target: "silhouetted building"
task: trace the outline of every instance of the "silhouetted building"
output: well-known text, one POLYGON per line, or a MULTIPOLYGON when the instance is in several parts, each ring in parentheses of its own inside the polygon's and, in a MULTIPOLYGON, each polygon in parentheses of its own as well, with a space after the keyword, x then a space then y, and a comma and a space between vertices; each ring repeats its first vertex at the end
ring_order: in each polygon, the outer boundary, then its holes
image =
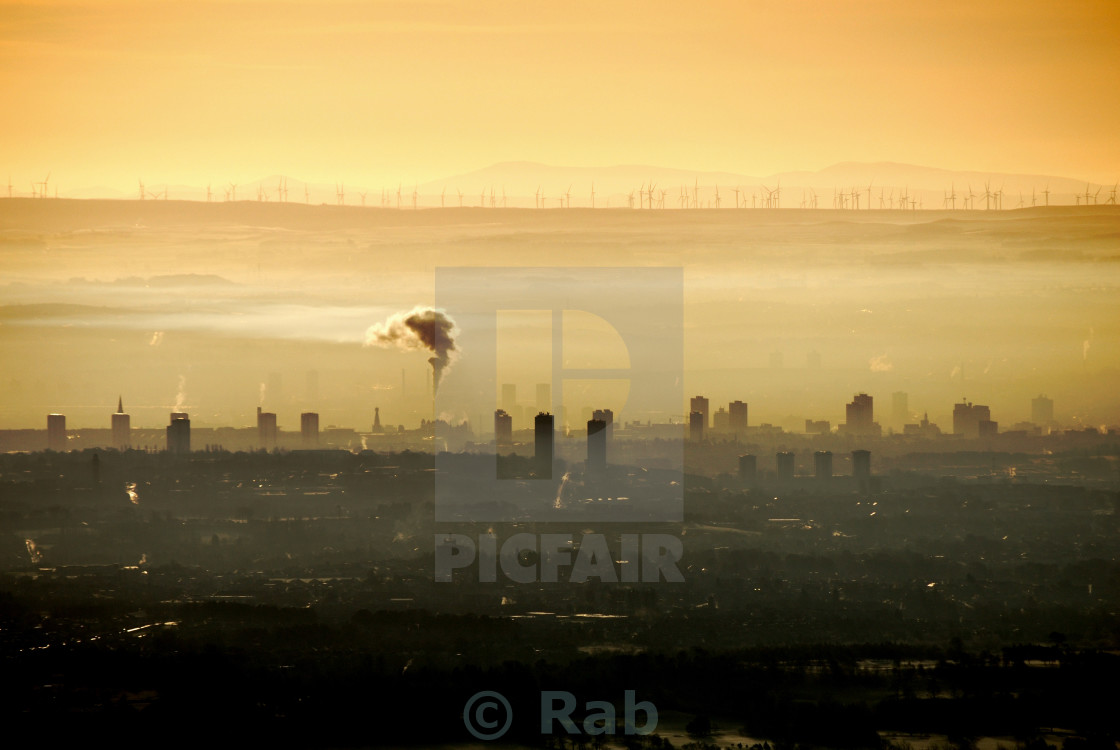
POLYGON ((745 432, 748 426, 748 404, 738 400, 730 403, 728 408, 729 416, 729 427, 730 431, 738 433, 745 432))
POLYGON ((173 455, 180 456, 189 455, 191 451, 190 434, 190 420, 188 414, 183 412, 172 412, 170 422, 166 430, 167 451, 173 455))
POLYGON ((375 417, 374 422, 372 428, 372 432, 377 433, 381 433, 383 429, 380 418, 379 407, 375 407, 375 417))
POLYGON ((892 417, 891 426, 897 429, 903 426, 909 422, 908 394, 905 392, 894 392, 892 395, 892 417))
POLYGON ((588 473, 605 471, 606 466, 607 439, 608 433, 607 424, 604 420, 592 419, 587 422, 587 469, 588 473))
POLYGON ((258 444, 260 448, 270 451, 276 448, 278 435, 277 418, 275 413, 269 412, 264 412, 258 406, 257 417, 258 439, 258 444))
POLYGON ((499 452, 503 449, 508 449, 512 444, 512 418, 504 409, 498 409, 495 412, 494 423, 495 442, 499 452))
POLYGON ((49 450, 56 451, 63 451, 67 450, 67 441, 66 420, 65 415, 54 413, 47 416, 47 446, 49 450))
POLYGON ((864 436, 876 436, 881 434, 881 427, 874 422, 873 411, 873 398, 864 392, 855 395, 852 402, 846 405, 846 423, 840 427, 840 433, 864 436))
POLYGON ((689 437, 692 442, 703 442, 705 435, 705 416, 703 412, 697 411, 692 411, 689 416, 689 437))
POLYGON ((130 415, 123 412, 123 398, 119 397, 117 412, 111 415, 111 439, 113 447, 119 450, 127 450, 131 447, 130 424, 130 415))
POLYGON ((535 446, 534 459, 537 477, 543 479, 551 479, 554 454, 554 417, 549 413, 540 412, 535 418, 534 423, 535 446))
POLYGON ((614 417, 613 410, 609 409, 595 409, 590 418, 605 422, 606 426, 606 442, 609 460, 609 451, 614 439, 614 417))
POLYGON ((826 435, 830 434, 831 430, 830 422, 827 420, 817 420, 805 419, 805 432, 808 434, 817 434, 826 435))
POLYGON ((905 424, 903 430, 904 434, 908 436, 931 437, 936 437, 941 435, 941 431, 937 425, 929 422, 928 417, 928 413, 925 413, 922 420, 917 424, 905 424))
POLYGON ((814 453, 814 462, 815 478, 819 481, 826 481, 832 479, 833 469, 833 454, 829 451, 818 451, 814 453))
POLYGON ((717 432, 728 432, 730 428, 730 414, 725 408, 720 407, 713 416, 712 429, 717 432))
POLYGON ((756 480, 757 470, 757 461, 756 456, 749 454, 739 455, 738 464, 739 477, 742 482, 752 483, 756 480))
POLYGON ((858 486, 861 491, 866 491, 870 488, 871 468, 871 452, 867 450, 855 450, 851 452, 853 476, 858 486))
POLYGON ((778 452, 776 455, 776 462, 777 480, 780 482, 790 482, 794 479, 795 469, 795 454, 791 452, 778 452))
POLYGON ((705 431, 709 428, 710 424, 709 417, 709 399, 701 396, 691 397, 690 404, 690 413, 695 412, 700 412, 703 416, 703 426, 705 431))
MULTIPOLYGON (((970 402, 962 402, 954 405, 953 420, 953 433, 971 438, 981 437, 981 422, 991 422, 989 406, 975 405, 970 402)), ((992 425, 985 425, 985 432, 989 432, 992 425)))
POLYGON ((1031 420, 1034 424, 1045 427, 1051 426, 1054 421, 1054 409, 1053 400, 1043 395, 1040 395, 1032 400, 1031 405, 1031 420))
POLYGON ((303 448, 308 450, 317 449, 319 445, 319 417, 318 413, 310 412, 303 412, 301 415, 301 444, 303 448))

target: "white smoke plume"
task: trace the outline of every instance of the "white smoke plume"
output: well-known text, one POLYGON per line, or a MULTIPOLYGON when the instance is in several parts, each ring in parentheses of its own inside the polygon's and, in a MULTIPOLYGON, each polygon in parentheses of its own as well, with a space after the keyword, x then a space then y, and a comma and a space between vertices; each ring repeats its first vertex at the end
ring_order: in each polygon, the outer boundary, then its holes
POLYGON ((185 390, 186 384, 186 379, 185 375, 180 375, 178 379, 178 386, 174 411, 182 411, 184 407, 186 399, 186 394, 185 390))
POLYGON ((893 370, 893 364, 889 359, 886 353, 872 357, 869 361, 869 367, 872 372, 887 372, 893 370))
POLYGON ((455 322, 442 311, 418 306, 407 312, 396 313, 383 322, 372 325, 367 329, 365 345, 384 347, 395 346, 407 350, 429 350, 435 355, 428 359, 433 368, 433 390, 438 389, 441 377, 459 353, 454 338, 456 331, 455 322))

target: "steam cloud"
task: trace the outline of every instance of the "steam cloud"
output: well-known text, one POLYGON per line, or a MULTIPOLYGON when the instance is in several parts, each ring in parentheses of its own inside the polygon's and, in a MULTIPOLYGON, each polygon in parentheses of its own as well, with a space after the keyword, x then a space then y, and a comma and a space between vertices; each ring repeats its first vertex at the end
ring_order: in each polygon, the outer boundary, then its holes
POLYGON ((450 366, 458 352, 454 339, 455 322, 442 311, 418 306, 407 312, 396 313, 383 322, 375 324, 366 331, 365 345, 385 347, 394 346, 407 350, 429 350, 435 355, 427 359, 433 368, 433 390, 438 389, 442 374, 450 366))

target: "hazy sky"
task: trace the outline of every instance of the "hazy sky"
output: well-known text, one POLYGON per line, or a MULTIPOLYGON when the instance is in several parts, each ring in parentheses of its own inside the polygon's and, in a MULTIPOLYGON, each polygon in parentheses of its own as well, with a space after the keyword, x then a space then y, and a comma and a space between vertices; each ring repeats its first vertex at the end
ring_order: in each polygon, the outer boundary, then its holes
POLYGON ((510 159, 566 165, 647 164, 760 175, 791 169, 817 169, 839 161, 897 161, 949 168, 1056 174, 1112 185, 1120 172, 1120 3, 1080 1, 822 3, 817 0, 683 3, 641 2, 238 2, 58 1, 18 3, 0 0, 0 84, 6 116, 0 119, 0 164, 20 193, 48 173, 64 189, 105 184, 130 191, 139 177, 154 185, 245 182, 279 172, 300 179, 374 186, 430 180, 510 159))

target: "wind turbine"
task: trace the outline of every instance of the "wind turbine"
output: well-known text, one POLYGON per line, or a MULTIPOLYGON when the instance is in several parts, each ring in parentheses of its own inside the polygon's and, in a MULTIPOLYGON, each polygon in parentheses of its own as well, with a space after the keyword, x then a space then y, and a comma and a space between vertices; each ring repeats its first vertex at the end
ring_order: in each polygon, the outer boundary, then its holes
POLYGON ((145 189, 144 184, 142 180, 138 180, 139 188, 139 196, 140 200, 145 200, 145 189))
POLYGON ((740 188, 736 187, 733 191, 735 194, 735 201, 736 209, 739 209, 740 205, 740 200, 739 196, 740 192, 740 188))
POLYGON ((412 194, 412 206, 413 210, 416 210, 418 206, 418 185, 414 185, 414 190, 412 194))
POLYGON ((8 188, 8 197, 11 198, 13 197, 13 185, 10 177, 9 175, 8 188))
POLYGON ((564 197, 566 200, 566 207, 570 209, 570 194, 571 186, 573 185, 570 184, 568 189, 566 193, 565 192, 564 197))
POLYGON ((228 200, 236 201, 236 193, 237 185, 234 183, 229 183, 228 200))
POLYGON ((401 208, 401 183, 398 183, 398 188, 396 192, 396 206, 398 210, 401 208))
POLYGON ((873 178, 869 183, 867 189, 867 209, 870 210, 871 208, 871 190, 873 183, 873 178))
POLYGON ((715 196, 714 200, 716 209, 719 209, 721 205, 721 200, 719 192, 718 183, 715 188, 715 196))
POLYGON ((367 193, 365 192, 359 192, 359 194, 361 202, 361 206, 365 208, 366 202, 366 197, 367 193))
POLYGON ((206 194, 206 201, 209 203, 212 199, 212 195, 211 186, 208 182, 206 194))
POLYGON ((1045 206, 1049 207, 1049 198, 1050 190, 1049 192, 1048 181, 1045 188, 1043 192, 1042 190, 1045 200, 1045 206))
POLYGON ((591 201, 591 208, 594 209, 595 207, 595 195, 594 182, 592 182, 591 187, 590 197, 591 201))
MULTIPOLYGON (((1116 205, 1116 195, 1118 186, 1120 186, 1120 181, 1118 181, 1113 187, 1110 191, 1109 198, 1106 203, 1112 205, 1116 205)), ((9 187, 9 193, 10 191, 10 185, 9 187)))
POLYGON ((457 189, 459 203, 459 207, 462 208, 463 206, 463 194, 461 190, 462 189, 457 189))
POLYGON ((446 187, 444 187, 441 191, 441 208, 445 208, 445 197, 446 187))
POLYGON ((539 185, 534 195, 535 199, 535 208, 540 209, 540 202, 541 190, 539 185))

